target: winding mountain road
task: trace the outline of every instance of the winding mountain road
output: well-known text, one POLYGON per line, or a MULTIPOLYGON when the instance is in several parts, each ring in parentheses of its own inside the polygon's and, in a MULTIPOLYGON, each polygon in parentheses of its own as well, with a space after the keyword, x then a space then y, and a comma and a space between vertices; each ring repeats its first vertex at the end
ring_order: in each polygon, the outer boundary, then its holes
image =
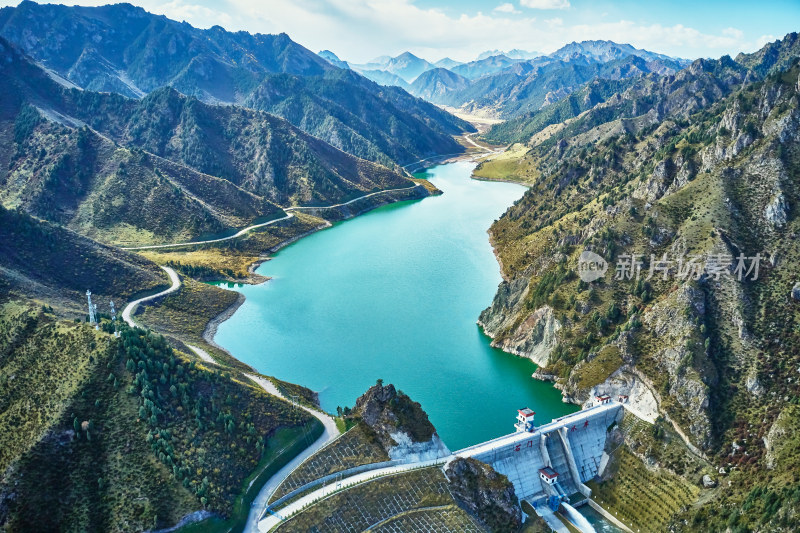
MULTIPOLYGON (((271 497, 283 481, 299 466, 309 457, 339 436, 340 432, 332 417, 327 414, 314 409, 299 405, 299 407, 318 419, 324 425, 324 431, 317 440, 272 476, 262 487, 252 504, 244 530, 245 533, 259 533, 258 522, 261 514, 266 507, 271 497)), ((272 382, 262 377, 250 374, 244 374, 270 394, 286 399, 272 382)))
MULTIPOLYGON (((341 434, 333 418, 326 413, 301 405, 297 406, 318 419, 323 425, 324 431, 317 440, 276 473, 263 485, 255 499, 250 510, 245 531, 257 532, 260 512, 265 509, 270 498, 278 487, 303 461, 341 434)), ((160 266, 168 275, 172 283, 169 288, 156 294, 135 300, 127 304, 122 314, 123 320, 131 327, 137 327, 132 315, 139 305, 177 291, 181 285, 180 278, 173 268, 160 266)), ((268 393, 290 402, 272 382, 262 377, 251 374, 244 374, 250 379, 257 384, 268 393)), ((215 363, 208 353, 201 349, 190 345, 186 345, 205 361, 215 363)))
POLYGON ((138 250, 158 249, 187 246, 208 244, 226 241, 238 238, 255 229, 271 225, 281 221, 289 219, 293 217, 292 211, 333 209, 349 205, 357 201, 374 196, 387 193, 411 190, 424 185, 419 184, 408 187, 382 190, 360 196, 349 201, 328 206, 299 206, 283 208, 286 216, 275 219, 262 223, 252 225, 245 228, 232 235, 225 237, 200 241, 195 241, 142 246, 138 247, 122 247, 119 249, 131 251, 138 250))
POLYGON ((123 320, 131 327, 136 327, 136 322, 132 319, 132 315, 138 305, 145 302, 153 300, 176 291, 180 288, 181 284, 180 278, 173 268, 165 266, 161 266, 162 269, 166 271, 172 283, 171 287, 163 291, 153 295, 138 299, 127 304, 123 311, 122 316, 123 320))

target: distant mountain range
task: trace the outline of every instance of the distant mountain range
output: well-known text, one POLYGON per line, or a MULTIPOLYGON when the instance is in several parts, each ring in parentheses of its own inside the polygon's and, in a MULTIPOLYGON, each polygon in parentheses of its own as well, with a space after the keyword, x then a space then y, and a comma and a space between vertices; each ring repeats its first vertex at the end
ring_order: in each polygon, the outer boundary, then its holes
POLYGON ((596 40, 570 43, 548 55, 516 49, 505 52, 494 50, 481 53, 475 61, 460 63, 448 58, 432 63, 406 52, 396 57, 383 56, 365 64, 345 63, 329 51, 320 53, 334 65, 344 64, 377 83, 402 87, 413 94, 436 104, 462 108, 468 111, 482 111, 504 118, 511 118, 537 110, 544 106, 556 102, 595 79, 618 80, 640 77, 652 73, 661 75, 674 73, 689 64, 688 60, 672 58, 666 55, 639 49, 627 44, 596 40))
POLYGON ((439 153, 450 153, 460 150, 451 135, 473 130, 470 125, 402 91, 380 86, 330 63, 331 57, 323 58, 292 41, 286 34, 268 35, 229 32, 218 26, 203 30, 149 13, 128 3, 93 8, 38 4, 26 1, 17 6, 0 9, 0 35, 27 54, 49 71, 84 89, 140 98, 161 87, 168 86, 208 103, 241 104, 281 116, 303 130, 351 154, 387 165, 403 164, 439 153))
POLYGON ((504 56, 511 59, 518 59, 522 60, 533 59, 545 55, 535 51, 529 51, 518 49, 513 49, 506 52, 497 49, 495 50, 490 50, 483 52, 477 56, 476 60, 486 59, 493 56, 503 55, 504 56))
POLYGON ((4 40, 0 39, 0 89, 5 98, 0 117, 0 136, 10 141, 0 147, 0 201, 107 243, 144 243, 183 240, 245 226, 256 219, 284 216, 279 205, 324 205, 339 203, 378 189, 407 187, 413 184, 398 172, 349 155, 270 114, 234 106, 215 106, 181 94, 169 87, 158 88, 142 99, 63 87, 4 40))

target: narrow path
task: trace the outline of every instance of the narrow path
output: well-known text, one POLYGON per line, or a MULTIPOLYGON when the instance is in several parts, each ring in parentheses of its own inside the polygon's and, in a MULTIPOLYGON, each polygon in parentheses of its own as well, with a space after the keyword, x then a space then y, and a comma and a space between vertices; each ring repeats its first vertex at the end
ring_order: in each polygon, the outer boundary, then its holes
MULTIPOLYGON (((259 531, 258 522, 261 514, 266 507, 270 498, 280 485, 301 463, 328 443, 338 437, 340 433, 332 417, 314 409, 299 405, 299 407, 318 419, 324 425, 324 430, 321 436, 311 445, 293 459, 270 478, 262 487, 254 500, 244 529, 244 533, 255 533, 259 531)), ((262 377, 249 374, 244 374, 270 394, 286 399, 272 382, 262 377)))
MULTIPOLYGON (((197 245, 213 243, 225 241, 237 238, 255 229, 273 224, 294 217, 290 212, 286 216, 266 222, 249 226, 230 236, 216 239, 178 243, 173 243, 157 245, 152 245, 136 247, 122 247, 121 250, 140 250, 155 249, 175 247, 197 245)), ((288 211, 289 209, 283 210, 288 211)))
MULTIPOLYGON (((297 404, 301 408, 319 420, 323 425, 324 431, 316 441, 293 459, 266 482, 260 490, 254 501, 250 511, 245 529, 246 532, 258 532, 258 519, 262 510, 266 508, 269 499, 281 483, 305 460, 329 442, 339 436, 340 432, 333 418, 329 414, 297 404)), ((136 323, 132 318, 133 313, 138 305, 177 291, 181 285, 181 280, 173 268, 161 266, 167 273, 172 283, 171 287, 165 291, 130 302, 123 311, 122 318, 130 327, 135 327, 136 323)), ((268 393, 290 402, 272 382, 262 377, 250 374, 244 374, 250 379, 261 387, 268 393)), ((202 359, 211 363, 217 362, 204 350, 195 346, 186 345, 202 359)))
POLYGON ((188 344, 185 345, 190 349, 203 360, 209 363, 214 364, 218 364, 214 358, 207 352, 201 348, 188 344))
POLYGON ((329 206, 300 206, 285 208, 284 211, 308 210, 331 209, 348 205, 360 200, 377 195, 392 192, 396 192, 409 190, 424 186, 420 184, 416 184, 409 187, 382 190, 360 196, 349 201, 329 206))
POLYGON ((130 302, 123 311, 122 316, 123 320, 131 327, 136 327, 136 322, 132 319, 132 315, 138 305, 145 302, 150 301, 173 292, 179 289, 181 284, 180 278, 173 268, 165 266, 160 267, 167 272, 172 283, 171 287, 159 293, 130 302))
POLYGON ((360 200, 382 194, 411 190, 424 185, 416 184, 412 186, 403 188, 387 189, 363 195, 349 201, 328 206, 299 206, 282 208, 286 216, 275 219, 262 223, 252 225, 245 228, 232 235, 225 237, 200 241, 195 241, 142 246, 136 247, 121 247, 120 249, 129 251, 138 250, 158 249, 207 244, 221 242, 238 238, 255 229, 265 227, 293 217, 292 211, 333 209, 346 206, 360 200))

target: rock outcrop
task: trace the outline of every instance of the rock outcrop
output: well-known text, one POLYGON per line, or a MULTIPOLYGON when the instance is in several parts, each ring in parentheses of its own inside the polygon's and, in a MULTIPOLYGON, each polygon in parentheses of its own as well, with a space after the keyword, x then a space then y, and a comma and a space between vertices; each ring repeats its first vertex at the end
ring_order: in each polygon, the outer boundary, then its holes
POLYGON ((522 521, 521 511, 513 485, 506 476, 498 473, 489 465, 472 458, 465 459, 457 458, 449 463, 444 471, 448 480, 451 493, 460 507, 464 509, 483 523, 493 532, 508 532, 517 531, 521 525, 522 521))
POLYGON ((551 353, 557 344, 557 333, 562 326, 556 319, 550 306, 544 306, 530 313, 521 321, 516 320, 521 312, 520 307, 528 291, 528 281, 524 276, 509 282, 502 282, 491 306, 481 313, 478 323, 492 339, 492 345, 507 352, 530 359, 540 366, 547 366, 551 353))
POLYGON ((791 297, 796 301, 800 301, 800 282, 796 282, 791 291, 791 297))
POLYGON ((413 401, 401 391, 398 392, 392 384, 384 386, 380 380, 357 400, 354 412, 374 431, 378 440, 393 460, 414 461, 432 459, 450 454, 449 450, 439 438, 427 415, 418 402, 413 401))

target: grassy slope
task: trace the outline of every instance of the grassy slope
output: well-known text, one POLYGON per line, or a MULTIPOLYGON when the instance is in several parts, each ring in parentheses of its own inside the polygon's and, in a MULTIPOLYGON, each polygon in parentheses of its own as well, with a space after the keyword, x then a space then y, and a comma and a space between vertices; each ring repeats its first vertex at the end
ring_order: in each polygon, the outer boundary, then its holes
POLYGON ((137 294, 165 288, 167 280, 163 272, 157 265, 137 255, 107 247, 61 227, 41 221, 19 211, 8 211, 0 206, 0 278, 5 280, 11 290, 54 306, 58 314, 83 317, 85 313, 85 290, 92 289, 100 313, 108 313, 108 299, 114 299, 118 305, 137 294))
MULTIPOLYGON (((627 340, 626 358, 650 377, 663 399, 662 406, 680 425, 723 445, 708 448, 718 466, 742 468, 721 500, 689 511, 693 526, 717 530, 726 527, 778 527, 797 512, 791 489, 799 456, 786 452, 786 463, 766 470, 763 440, 780 414, 790 412, 799 392, 789 369, 797 367, 797 305, 785 302, 795 278, 790 272, 798 255, 796 243, 787 236, 797 231, 797 222, 791 216, 787 226, 777 229, 764 222, 764 211, 779 186, 791 205, 797 205, 798 152, 792 143, 779 143, 770 134, 781 120, 791 120, 797 108, 796 68, 749 87, 685 121, 665 121, 657 128, 643 128, 632 134, 577 137, 564 148, 550 141, 526 156, 545 176, 491 230, 506 274, 529 276, 529 291, 518 312, 521 316, 547 303, 565 327, 560 334, 561 345, 554 353, 547 372, 567 378, 576 364, 605 345, 627 340), (781 258, 774 268, 764 267, 757 283, 668 283, 657 278, 637 284, 611 279, 588 286, 580 282, 570 268, 585 247, 607 258, 613 270, 616 257, 631 252, 660 255, 675 245, 689 253, 735 253, 731 243, 749 255, 761 250, 776 250, 781 258), (689 178, 650 197, 657 183, 655 164, 667 159, 689 178), (727 161, 713 163, 706 173, 699 154, 718 151, 749 134, 745 149, 727 161), (753 375, 775 395, 768 402, 747 391, 746 380, 753 375), (761 515, 733 512, 742 502, 769 507, 774 512, 761 515), (703 411, 694 404, 698 389, 708 395, 712 417, 702 423, 703 411), (735 323, 743 319, 752 337, 741 337, 735 323), (699 298, 706 305, 704 315, 686 302, 699 298), (728 123, 733 112, 735 131, 721 126, 728 123)), ((596 383, 614 364, 596 373, 586 366, 569 380, 596 383)))
POLYGON ((27 304, 10 301, 3 305, 2 365, 0 371, 5 391, 2 424, 6 427, 1 469, 11 465, 0 489, 0 520, 12 531, 36 527, 98 531, 138 529, 174 523, 183 515, 203 507, 229 515, 244 481, 261 461, 267 439, 280 427, 293 428, 309 422, 311 417, 268 395, 233 371, 208 370, 174 351, 159 337, 125 329, 121 341, 81 324, 60 321, 27 304), (19 416, 30 409, 38 409, 37 416, 19 416))

